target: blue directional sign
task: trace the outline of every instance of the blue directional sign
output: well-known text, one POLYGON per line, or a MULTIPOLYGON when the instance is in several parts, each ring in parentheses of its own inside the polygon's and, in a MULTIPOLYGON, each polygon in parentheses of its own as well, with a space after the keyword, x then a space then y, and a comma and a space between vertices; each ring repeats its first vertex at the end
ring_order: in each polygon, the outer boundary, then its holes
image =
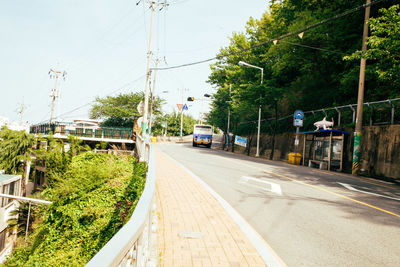
POLYGON ((303 123, 304 115, 303 111, 299 110, 296 110, 294 113, 294 126, 297 127, 303 127, 303 123))
POLYGON ((294 117, 295 119, 299 119, 303 120, 304 116, 304 115, 303 111, 299 110, 296 110, 294 113, 294 117))
POLYGON ((185 103, 182 109, 184 110, 188 110, 188 107, 185 103))

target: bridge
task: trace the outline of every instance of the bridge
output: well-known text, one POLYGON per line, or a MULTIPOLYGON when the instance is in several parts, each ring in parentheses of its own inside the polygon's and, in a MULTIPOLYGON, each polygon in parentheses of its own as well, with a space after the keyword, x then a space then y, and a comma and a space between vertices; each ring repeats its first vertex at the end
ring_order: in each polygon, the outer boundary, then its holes
POLYGON ((30 128, 30 133, 37 135, 41 134, 44 137, 52 136, 58 139, 67 140, 69 136, 73 136, 88 143, 94 142, 92 143, 104 142, 118 144, 133 144, 135 143, 132 129, 128 128, 110 127, 102 127, 94 125, 89 126, 87 125, 77 125, 76 123, 68 122, 56 122, 54 123, 47 123, 32 125, 30 128))

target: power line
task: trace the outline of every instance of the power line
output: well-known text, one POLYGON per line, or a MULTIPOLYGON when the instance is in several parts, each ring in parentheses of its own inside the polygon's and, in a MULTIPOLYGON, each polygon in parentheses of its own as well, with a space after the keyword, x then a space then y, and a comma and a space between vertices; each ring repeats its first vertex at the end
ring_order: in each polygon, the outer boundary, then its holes
MULTIPOLYGON (((57 116, 56 118, 64 117, 64 116, 74 112, 91 104, 97 101, 95 100, 93 100, 91 101, 73 109, 57 116)), ((132 81, 127 83, 120 87, 115 90, 114 90, 107 95, 105 96, 109 96, 121 90, 127 86, 134 83, 138 81, 147 75, 143 75, 132 81)), ((44 120, 43 122, 45 122, 44 120)))
MULTIPOLYGON (((266 41, 260 43, 251 47, 243 49, 239 51, 226 54, 227 55, 217 56, 207 59, 190 63, 174 66, 161 68, 157 68, 157 70, 166 70, 180 68, 200 64, 234 55, 240 54, 254 49, 265 45, 270 43, 274 43, 278 41, 292 36, 297 35, 322 25, 346 16, 366 8, 367 7, 381 2, 385 0, 378 0, 367 4, 365 4, 336 15, 327 19, 321 21, 294 32, 288 33, 275 38, 269 39, 266 41)), ((156 68, 152 68, 153 71, 156 68)))
POLYGON ((326 52, 338 54, 346 56, 347 54, 348 56, 348 54, 341 52, 325 49, 311 46, 295 43, 294 43, 287 41, 280 41, 282 42, 297 46, 298 46, 311 49, 318 50, 326 52))

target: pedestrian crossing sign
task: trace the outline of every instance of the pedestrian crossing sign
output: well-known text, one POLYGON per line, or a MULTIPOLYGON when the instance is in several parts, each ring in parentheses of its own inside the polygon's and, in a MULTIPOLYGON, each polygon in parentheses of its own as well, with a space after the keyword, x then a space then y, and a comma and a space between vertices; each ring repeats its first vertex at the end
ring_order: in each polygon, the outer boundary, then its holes
POLYGON ((183 110, 188 110, 188 106, 185 104, 184 103, 183 110))

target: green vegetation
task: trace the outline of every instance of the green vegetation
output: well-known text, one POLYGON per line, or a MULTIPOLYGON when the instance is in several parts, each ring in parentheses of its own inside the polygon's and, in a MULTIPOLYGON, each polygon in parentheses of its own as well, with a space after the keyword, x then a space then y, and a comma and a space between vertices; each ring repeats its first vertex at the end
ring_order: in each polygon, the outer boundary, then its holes
MULTIPOLYGON (((163 116, 159 116, 156 120, 154 125, 152 128, 152 132, 154 136, 159 135, 161 135, 162 131, 162 123, 165 122, 167 126, 167 136, 180 136, 181 114, 182 113, 174 112, 163 116)), ((183 125, 182 130, 183 136, 192 134, 193 132, 193 127, 197 122, 192 116, 184 114, 183 117, 183 125)))
POLYGON ((54 203, 49 207, 41 207, 39 217, 33 226, 34 230, 28 239, 28 244, 24 250, 23 246, 16 249, 6 262, 5 266, 81 266, 87 263, 128 220, 133 212, 144 186, 146 167, 144 163, 136 163, 133 157, 118 157, 113 155, 97 154, 90 152, 85 152, 72 158, 71 162, 66 167, 64 173, 58 172, 59 179, 54 179, 52 186, 44 190, 42 195, 54 203))
MULTIPOLYGON (((109 127, 119 127, 132 128, 134 120, 141 116, 138 111, 137 108, 140 102, 144 100, 144 93, 142 92, 137 93, 121 94, 117 96, 108 96, 104 98, 97 97, 96 102, 92 107, 90 111, 90 118, 95 119, 104 119, 102 126, 109 127)), ((161 107, 163 100, 158 97, 154 97, 154 101, 153 114, 155 118, 161 114, 161 107)))
MULTIPOLYGON (((303 29, 307 26, 324 20, 363 4, 365 0, 348 1, 344 0, 321 1, 309 0, 284 0, 282 1, 271 1, 269 8, 259 20, 250 18, 243 33, 235 33, 231 36, 229 45, 219 50, 217 62, 211 65, 211 74, 208 82, 219 90, 213 95, 212 109, 207 119, 215 126, 226 131, 228 108, 231 113, 231 131, 245 136, 256 133, 255 123, 244 123, 251 121, 257 122, 258 116, 258 106, 262 105, 262 118, 275 118, 275 121, 264 121, 261 127, 262 131, 273 135, 277 132, 294 131, 291 118, 282 122, 276 119, 292 114, 297 108, 305 111, 356 103, 358 89, 359 63, 364 17, 364 9, 304 32, 302 37, 295 35, 275 42, 271 42, 277 37, 303 29), (261 71, 254 68, 238 65, 239 60, 263 68, 264 72, 263 84, 261 84, 261 71), (229 84, 233 85, 230 99, 229 95, 229 84), (265 45, 258 45, 269 40, 265 45), (237 53, 247 48, 245 52, 237 53)), ((392 5, 398 1, 388 0, 372 6, 370 23, 371 36, 368 40, 367 64, 365 88, 365 102, 400 97, 399 52, 399 7, 392 5)), ((306 121, 304 129, 312 129, 312 122, 323 118, 323 113, 306 121)), ((342 113, 342 121, 352 116, 351 110, 342 113)), ((338 116, 334 111, 330 116, 338 116)))
POLYGON ((34 144, 35 142, 34 136, 23 131, 14 131, 5 127, 0 130, 0 169, 5 169, 6 173, 13 174, 19 174, 23 173, 26 160, 29 160, 29 152, 34 144))

